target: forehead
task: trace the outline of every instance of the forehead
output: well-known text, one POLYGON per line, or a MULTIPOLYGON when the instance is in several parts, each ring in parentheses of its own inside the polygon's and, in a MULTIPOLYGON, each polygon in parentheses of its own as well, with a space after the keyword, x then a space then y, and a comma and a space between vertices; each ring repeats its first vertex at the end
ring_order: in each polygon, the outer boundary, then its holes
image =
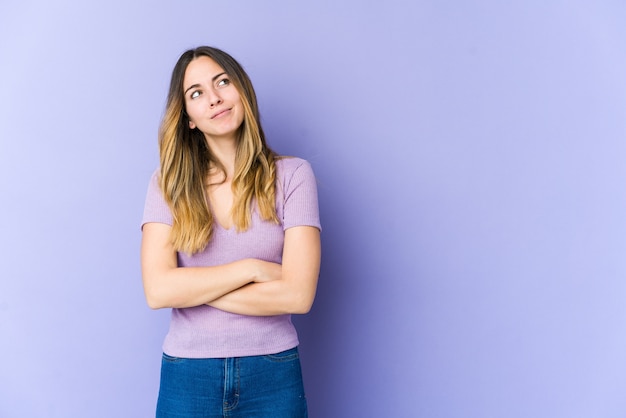
POLYGON ((223 68, 212 59, 206 56, 202 56, 192 60, 186 68, 183 83, 183 87, 186 88, 192 85, 211 81, 213 77, 224 72, 223 68))

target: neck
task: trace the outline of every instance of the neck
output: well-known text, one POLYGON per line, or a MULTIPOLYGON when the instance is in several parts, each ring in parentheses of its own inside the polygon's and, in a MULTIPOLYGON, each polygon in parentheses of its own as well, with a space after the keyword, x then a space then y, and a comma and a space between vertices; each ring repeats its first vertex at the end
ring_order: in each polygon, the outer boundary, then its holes
POLYGON ((232 178, 234 171, 236 152, 236 139, 232 138, 212 138, 206 137, 207 144, 212 154, 219 160, 226 170, 227 179, 232 178))

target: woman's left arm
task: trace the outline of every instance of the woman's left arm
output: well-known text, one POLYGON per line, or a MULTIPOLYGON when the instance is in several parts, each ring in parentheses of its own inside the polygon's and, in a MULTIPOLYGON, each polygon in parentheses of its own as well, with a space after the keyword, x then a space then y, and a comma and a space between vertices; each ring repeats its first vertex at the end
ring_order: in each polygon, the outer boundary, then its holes
POLYGON ((300 314, 307 313, 312 306, 316 291, 320 268, 321 253, 320 232, 318 228, 307 226, 297 226, 286 229, 285 234, 282 262, 282 275, 281 279, 260 283, 252 283, 231 292, 213 301, 209 305, 228 312, 246 315, 265 316, 284 314, 300 314))

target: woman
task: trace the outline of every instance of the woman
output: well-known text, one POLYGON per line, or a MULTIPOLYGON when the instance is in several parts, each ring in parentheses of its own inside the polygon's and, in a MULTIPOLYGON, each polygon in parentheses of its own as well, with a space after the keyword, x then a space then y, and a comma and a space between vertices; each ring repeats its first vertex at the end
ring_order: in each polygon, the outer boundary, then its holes
POLYGON ((183 53, 173 70, 166 108, 159 135, 160 167, 150 181, 143 218, 141 255, 143 284, 148 304, 153 309, 172 308, 170 328, 164 343, 157 417, 305 417, 307 413, 297 348, 298 340, 290 314, 308 312, 314 300, 320 265, 320 228, 315 179, 309 163, 297 158, 278 157, 267 145, 260 122, 255 93, 249 78, 239 63, 223 51, 210 47, 200 47, 183 53))

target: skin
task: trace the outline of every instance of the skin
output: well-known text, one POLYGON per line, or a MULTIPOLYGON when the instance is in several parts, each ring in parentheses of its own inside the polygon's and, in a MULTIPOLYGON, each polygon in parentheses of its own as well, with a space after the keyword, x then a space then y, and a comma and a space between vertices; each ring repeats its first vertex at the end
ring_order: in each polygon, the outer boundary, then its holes
MULTIPOLYGON (((288 228, 285 232, 282 265, 255 259, 243 259, 232 263, 210 267, 178 268, 176 252, 169 241, 171 226, 159 223, 148 223, 143 226, 141 252, 142 278, 148 304, 152 309, 193 307, 206 304, 233 313, 259 316, 309 312, 315 296, 320 267, 321 249, 319 229, 313 227, 303 226, 288 228)), ((186 70, 183 85, 183 91, 186 110, 190 120, 190 128, 202 131, 211 150, 225 166, 226 180, 221 172, 211 172, 208 180, 207 193, 216 220, 224 228, 232 228, 233 222, 230 213, 233 201, 231 183, 235 162, 236 140, 237 130, 243 121, 244 115, 239 93, 221 67, 208 57, 199 57, 191 62, 186 70)))

